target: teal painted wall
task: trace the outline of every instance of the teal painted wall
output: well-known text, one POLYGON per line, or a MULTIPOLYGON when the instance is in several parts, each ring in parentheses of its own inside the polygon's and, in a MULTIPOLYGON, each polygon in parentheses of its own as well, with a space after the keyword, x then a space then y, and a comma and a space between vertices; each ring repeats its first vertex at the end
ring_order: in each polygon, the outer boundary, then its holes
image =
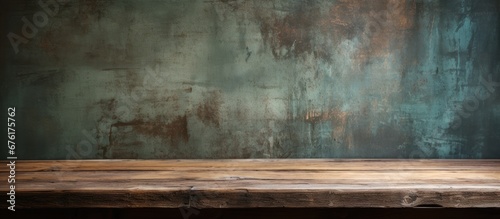
MULTIPOLYGON (((191 158, 500 158, 500 82, 500 2, 493 0, 476 1, 466 0, 432 1, 416 0, 338 1, 289 1, 285 0, 263 1, 224 0, 218 1, 144 0, 62 1, 45 7, 34 1, 9 1, 2 10, 2 36, 1 109, 7 114, 7 107, 16 107, 16 152, 19 159, 143 158, 152 159, 191 158)), ((1 149, 7 156, 7 147, 1 149)))

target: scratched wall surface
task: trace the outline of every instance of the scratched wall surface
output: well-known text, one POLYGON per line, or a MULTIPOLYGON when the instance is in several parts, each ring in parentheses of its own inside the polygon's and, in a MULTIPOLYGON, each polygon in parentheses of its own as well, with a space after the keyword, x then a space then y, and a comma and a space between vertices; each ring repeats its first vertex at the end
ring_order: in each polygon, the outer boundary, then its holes
POLYGON ((32 0, 6 2, 2 10, 2 35, 1 110, 16 106, 16 151, 19 159, 145 158, 149 159, 194 158, 500 158, 500 55, 500 2, 496 0, 401 1, 387 0, 316 0, 312 1, 264 0, 198 0, 108 0, 50 1, 45 7, 32 0))

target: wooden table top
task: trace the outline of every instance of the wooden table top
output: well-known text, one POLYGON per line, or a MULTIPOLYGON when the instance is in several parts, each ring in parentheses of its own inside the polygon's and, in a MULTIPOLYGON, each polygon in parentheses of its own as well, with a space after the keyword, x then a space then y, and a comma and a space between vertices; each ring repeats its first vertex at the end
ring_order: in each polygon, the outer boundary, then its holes
MULTIPOLYGON (((132 208, 146 207, 177 208, 182 207, 201 208, 310 207, 447 207, 455 208, 476 207, 500 207, 500 160, 420 160, 298 159, 239 159, 237 160, 102 160, 16 161, 16 208, 40 208, 44 207, 61 208, 91 207, 132 208)), ((0 174, 7 179, 9 169, 0 167, 0 174)), ((8 185, 0 187, 2 193, 8 192, 8 185)))

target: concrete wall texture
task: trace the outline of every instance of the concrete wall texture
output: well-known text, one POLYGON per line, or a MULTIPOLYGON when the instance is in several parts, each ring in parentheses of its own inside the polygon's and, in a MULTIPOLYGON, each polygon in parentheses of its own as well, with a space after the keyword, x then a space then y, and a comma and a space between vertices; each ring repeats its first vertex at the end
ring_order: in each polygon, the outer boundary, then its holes
POLYGON ((500 158, 500 0, 443 0, 439 1, 423 0, 313 0, 309 1, 267 0, 89 0, 33 1, 24 0, 6 2, 2 10, 1 71, 1 110, 16 106, 16 151, 19 159, 145 158, 149 159, 196 158, 500 158))

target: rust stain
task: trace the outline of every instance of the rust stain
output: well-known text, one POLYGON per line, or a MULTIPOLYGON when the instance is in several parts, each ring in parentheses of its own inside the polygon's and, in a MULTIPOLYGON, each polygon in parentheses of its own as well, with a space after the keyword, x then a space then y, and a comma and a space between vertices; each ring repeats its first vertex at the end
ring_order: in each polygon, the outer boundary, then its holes
POLYGON ((276 15, 274 15, 274 19, 269 20, 264 20, 261 25, 261 32, 265 43, 269 45, 275 58, 280 59, 295 57, 302 54, 311 53, 322 56, 326 55, 326 53, 322 53, 320 50, 316 51, 313 43, 314 31, 314 27, 319 17, 319 8, 302 8, 286 16, 282 19, 278 19, 276 15))
POLYGON ((310 2, 305 2, 297 9, 290 12, 283 18, 275 14, 271 15, 271 18, 263 16, 259 16, 261 20, 261 32, 265 44, 269 44, 273 54, 276 59, 283 59, 295 57, 305 54, 311 54, 320 59, 328 61, 331 59, 331 46, 326 38, 339 43, 339 39, 352 38, 359 32, 356 28, 363 24, 359 15, 362 2, 358 1, 341 1, 332 6, 328 13, 322 14, 320 6, 310 2))
POLYGON ((331 7, 328 15, 322 17, 323 19, 319 22, 321 33, 330 36, 339 36, 342 38, 351 39, 357 35, 360 30, 359 26, 362 22, 361 18, 360 13, 364 13, 361 10, 363 3, 362 1, 341 0, 331 7))
POLYGON ((198 106, 196 110, 196 116, 204 123, 202 124, 208 125, 212 124, 216 127, 220 127, 220 114, 219 110, 222 102, 222 99, 220 91, 213 91, 215 92, 210 92, 203 103, 199 105, 198 106))
POLYGON ((270 16, 262 16, 257 12, 261 24, 260 30, 265 44, 269 46, 275 59, 284 59, 296 57, 305 54, 312 54, 316 57, 327 61, 331 59, 331 51, 334 51, 331 42, 338 44, 344 39, 352 39, 357 36, 363 36, 360 40, 361 46, 358 51, 357 57, 361 63, 372 56, 385 56, 394 50, 389 47, 403 47, 405 31, 413 28, 416 9, 416 2, 408 5, 399 1, 386 0, 382 1, 353 1, 341 0, 332 5, 330 9, 322 12, 320 6, 310 2, 305 2, 297 9, 287 13, 283 18, 275 13, 270 16))
MULTIPOLYGON (((118 122, 113 124, 112 127, 123 127, 128 126, 133 128, 135 132, 141 134, 155 137, 159 137, 169 141, 171 145, 175 147, 179 145, 180 142, 186 143, 189 141, 189 137, 187 116, 185 115, 183 116, 179 116, 175 118, 169 123, 162 122, 163 119, 160 117, 152 121, 135 120, 128 122, 118 122)), ((110 144, 112 141, 110 139, 110 144)))
POLYGON ((357 52, 356 56, 357 60, 360 64, 366 63, 370 58, 377 57, 385 57, 396 51, 404 46, 405 38, 408 34, 408 30, 412 29, 414 25, 413 22, 416 11, 416 3, 407 4, 400 1, 392 1, 380 1, 380 5, 373 6, 364 10, 365 12, 360 15, 363 21, 362 46, 357 52))

